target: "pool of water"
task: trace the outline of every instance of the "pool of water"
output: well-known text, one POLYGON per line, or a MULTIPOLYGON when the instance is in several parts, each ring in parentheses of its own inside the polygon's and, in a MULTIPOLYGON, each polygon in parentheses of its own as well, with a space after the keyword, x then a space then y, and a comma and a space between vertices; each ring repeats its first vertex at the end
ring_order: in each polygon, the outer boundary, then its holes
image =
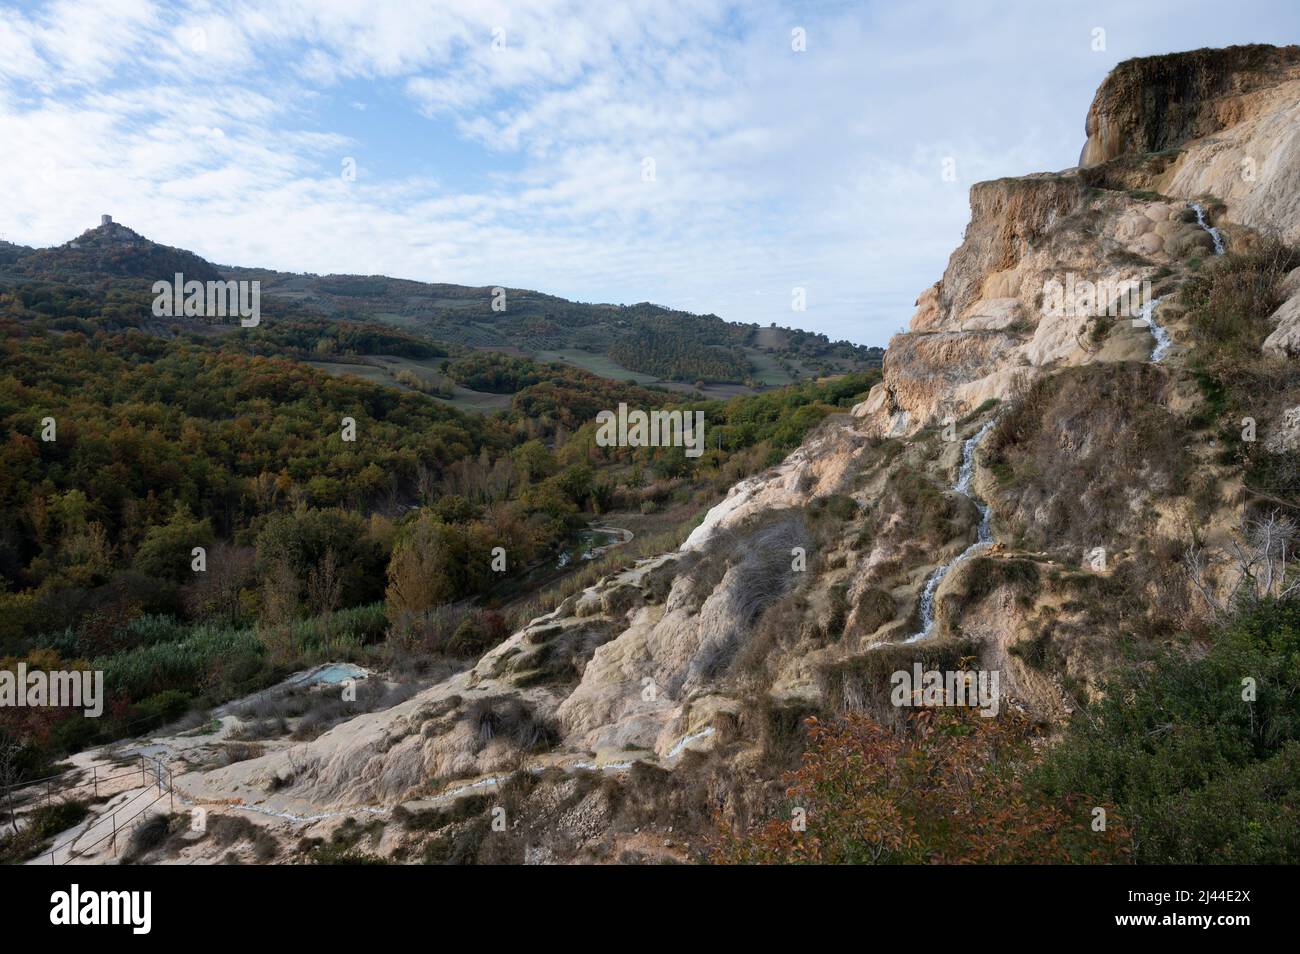
POLYGON ((288 682, 292 685, 338 685, 349 679, 365 679, 368 674, 365 670, 353 664, 341 663, 323 665, 292 677, 288 682))
POLYGON ((595 529, 586 529, 577 532, 573 540, 557 558, 556 568, 563 568, 573 563, 592 559, 597 555, 596 551, 619 541, 619 536, 607 531, 595 529))

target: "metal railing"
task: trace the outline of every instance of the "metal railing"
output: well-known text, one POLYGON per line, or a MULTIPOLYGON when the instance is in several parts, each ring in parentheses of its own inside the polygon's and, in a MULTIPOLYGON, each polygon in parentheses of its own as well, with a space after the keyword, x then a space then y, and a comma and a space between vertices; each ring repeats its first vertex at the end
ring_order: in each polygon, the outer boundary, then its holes
MULTIPOLYGON (((48 852, 52 864, 68 864, 108 841, 116 857, 118 836, 134 830, 144 819, 144 814, 163 799, 169 799, 169 811, 175 811, 175 791, 172 781, 172 771, 164 767, 160 759, 149 761, 141 754, 140 770, 142 790, 109 813, 99 818, 78 834, 52 846, 48 852), (83 845, 81 841, 106 822, 108 829, 91 843, 83 845), (154 797, 138 806, 130 815, 124 815, 125 809, 151 793, 154 797), (67 848, 66 857, 61 861, 57 860, 58 851, 67 848)), ((133 768, 129 773, 119 773, 109 778, 119 778, 126 774, 135 775, 133 768)))
POLYGON ((151 760, 141 753, 138 766, 101 776, 97 766, 92 766, 91 776, 55 786, 56 782, 76 773, 84 773, 84 769, 75 769, 42 778, 15 783, 0 790, 7 798, 12 821, 14 811, 13 792, 36 787, 44 783, 45 806, 74 800, 81 789, 91 789, 97 799, 100 794, 100 786, 119 779, 138 777, 141 790, 110 812, 102 815, 77 834, 60 842, 56 840, 41 856, 48 855, 51 864, 67 864, 109 841, 116 856, 118 836, 135 829, 149 810, 165 798, 169 800, 169 811, 175 810, 175 792, 171 771, 157 758, 151 760), (79 844, 88 836, 102 826, 106 827, 104 833, 88 844, 79 844), (60 862, 57 855, 66 849, 66 857, 60 862), (150 795, 154 797, 144 802, 139 801, 150 795), (127 810, 133 805, 137 806, 128 815, 127 810))

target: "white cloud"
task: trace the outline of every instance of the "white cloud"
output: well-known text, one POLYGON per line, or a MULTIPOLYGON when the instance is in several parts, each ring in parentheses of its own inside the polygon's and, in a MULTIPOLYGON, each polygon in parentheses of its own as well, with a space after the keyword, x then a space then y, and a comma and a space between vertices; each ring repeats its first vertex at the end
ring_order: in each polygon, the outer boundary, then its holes
POLYGON ((1281 3, 1241 3, 1232 12, 1206 2, 1129 5, 1107 1, 1077 15, 1034 2, 888 5, 794 10, 771 0, 741 5, 714 0, 508 3, 491 0, 357 3, 353 0, 154 4, 141 0, 62 0, 25 12, 0 7, 0 170, 8 187, 0 227, 12 240, 46 245, 67 240, 107 212, 161 242, 189 247, 219 262, 315 271, 379 272, 427 280, 529 287, 584 300, 653 301, 765 324, 774 320, 878 344, 908 319, 912 298, 938 277, 966 222, 966 190, 976 179, 1069 166, 1081 145, 1083 116, 1095 86, 1114 62, 1130 55, 1242 40, 1261 21, 1281 39, 1294 31, 1298 15, 1281 3), (1107 27, 1109 53, 1088 49, 1094 25, 1107 27), (809 311, 790 312, 792 286, 808 288, 809 311), (808 52, 790 50, 790 28, 807 29, 808 52), (338 175, 345 156, 359 156, 355 183, 338 175), (939 176, 945 156, 956 160, 957 182, 939 176), (643 158, 655 160, 655 182, 642 182, 643 158))

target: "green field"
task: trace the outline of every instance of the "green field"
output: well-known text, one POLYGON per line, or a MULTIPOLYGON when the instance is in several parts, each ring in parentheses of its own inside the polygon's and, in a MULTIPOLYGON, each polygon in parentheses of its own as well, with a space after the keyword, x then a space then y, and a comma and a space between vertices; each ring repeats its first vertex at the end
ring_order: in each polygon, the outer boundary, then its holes
POLYGON ((336 377, 348 375, 356 376, 372 383, 399 388, 403 390, 413 390, 396 382, 383 368, 368 364, 336 362, 312 361, 303 362, 336 377))
MULTIPOLYGON (((541 350, 532 356, 537 362, 554 362, 580 368, 591 373, 616 381, 631 381, 643 385, 656 385, 684 395, 700 394, 707 398, 723 400, 789 384, 794 380, 781 367, 776 357, 754 349, 746 349, 746 354, 755 366, 754 375, 760 387, 753 388, 738 384, 708 384, 699 389, 692 383, 667 381, 625 368, 607 356, 578 349, 541 350)), ((396 380, 396 374, 405 369, 432 383, 446 381, 441 369, 444 358, 418 360, 390 355, 370 355, 348 362, 309 361, 305 362, 334 375, 350 374, 378 384, 409 390, 414 390, 396 380)), ((508 408, 513 395, 474 391, 454 384, 453 398, 434 398, 463 410, 488 412, 508 408)), ((488 350, 507 350, 520 354, 519 348, 488 350)))
POLYGON ((754 366, 754 378, 765 386, 775 387, 792 383, 793 379, 784 371, 775 357, 763 351, 754 349, 746 349, 746 356, 754 366))
POLYGON ((486 412, 509 408, 514 395, 506 394, 495 394, 470 390, 456 385, 454 397, 450 399, 436 398, 441 402, 466 411, 473 411, 486 412))
POLYGON ((565 349, 554 351, 538 351, 533 358, 539 362, 553 361, 573 365, 603 377, 621 381, 633 380, 638 384, 650 384, 657 383, 661 380, 654 376, 626 369, 607 356, 576 349, 565 349))
MULTIPOLYGON (((423 378, 436 382, 446 380, 440 370, 442 358, 419 360, 390 355, 365 356, 360 362, 305 361, 305 363, 335 376, 352 375, 373 383, 409 391, 416 390, 396 380, 395 375, 402 370, 409 370, 423 378)), ((454 385, 454 396, 449 399, 429 395, 434 399, 462 410, 484 412, 499 410, 510 407, 512 395, 480 392, 454 385)))
POLYGON ((746 355, 755 366, 755 377, 762 387, 757 389, 738 384, 708 384, 698 389, 690 382, 669 382, 651 375, 629 370, 607 356, 578 349, 538 351, 533 358, 539 362, 554 361, 569 364, 613 380, 624 381, 630 380, 643 385, 657 384, 681 393, 699 392, 710 398, 724 399, 739 395, 755 393, 764 388, 781 386, 791 383, 793 379, 783 371, 775 358, 761 351, 746 348, 746 355))

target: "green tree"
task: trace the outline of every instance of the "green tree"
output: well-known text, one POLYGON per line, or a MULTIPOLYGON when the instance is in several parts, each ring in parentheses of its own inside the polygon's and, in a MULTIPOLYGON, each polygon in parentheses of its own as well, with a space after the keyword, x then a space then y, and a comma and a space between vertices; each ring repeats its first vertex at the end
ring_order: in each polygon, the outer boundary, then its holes
POLYGON ((178 502, 166 523, 150 527, 135 555, 133 563, 136 570, 151 577, 177 583, 192 580, 193 547, 210 547, 214 538, 209 520, 195 518, 185 506, 178 502))
POLYGON ((514 450, 512 457, 517 469, 521 472, 526 482, 536 483, 553 474, 557 468, 553 453, 540 441, 535 439, 526 442, 514 450))

